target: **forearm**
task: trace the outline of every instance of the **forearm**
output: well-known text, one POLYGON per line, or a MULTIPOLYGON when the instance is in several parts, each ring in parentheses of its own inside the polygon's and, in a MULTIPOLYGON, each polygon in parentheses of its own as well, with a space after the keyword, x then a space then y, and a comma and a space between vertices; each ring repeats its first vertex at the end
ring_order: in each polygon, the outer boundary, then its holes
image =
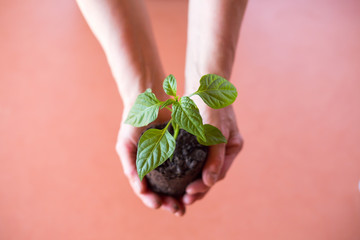
POLYGON ((210 73, 217 74, 229 79, 231 74, 240 27, 247 2, 246 0, 190 0, 189 5, 187 50, 185 76, 186 74, 186 91, 189 93, 196 91, 198 87, 200 77, 205 74, 210 73))
POLYGON ((147 88, 152 88, 154 92, 161 92, 161 83, 164 78, 164 74, 161 65, 152 33, 149 18, 143 0, 77 0, 79 6, 83 14, 91 29, 99 41, 105 53, 113 75, 117 83, 119 91, 125 106, 132 105, 137 95, 142 92, 147 88))

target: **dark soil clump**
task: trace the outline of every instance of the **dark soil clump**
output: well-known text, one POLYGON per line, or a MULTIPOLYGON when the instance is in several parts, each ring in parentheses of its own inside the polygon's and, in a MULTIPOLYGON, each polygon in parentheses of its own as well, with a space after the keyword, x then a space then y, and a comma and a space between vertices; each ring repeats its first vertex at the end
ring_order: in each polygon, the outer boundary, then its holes
MULTIPOLYGON (((208 147, 198 143, 195 136, 181 129, 176 140, 176 147, 174 153, 173 158, 167 160, 161 165, 146 175, 149 188, 153 191, 160 194, 169 195, 175 197, 179 197, 183 195, 188 184, 201 177, 201 173, 207 157, 208 151, 208 147)), ((163 124, 150 127, 153 128, 162 129, 167 124, 163 124)), ((171 126, 169 126, 169 132, 173 135, 173 130, 171 126)))

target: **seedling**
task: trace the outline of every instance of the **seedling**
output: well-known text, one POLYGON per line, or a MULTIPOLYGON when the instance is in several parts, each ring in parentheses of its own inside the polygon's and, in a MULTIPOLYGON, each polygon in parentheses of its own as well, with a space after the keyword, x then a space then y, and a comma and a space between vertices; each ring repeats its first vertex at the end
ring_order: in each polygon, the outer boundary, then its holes
POLYGON ((149 88, 143 93, 139 94, 125 122, 136 127, 142 127, 147 125, 156 120, 159 110, 165 108, 172 112, 171 119, 163 129, 149 129, 143 133, 138 143, 136 164, 137 170, 140 180, 148 173, 160 165, 173 155, 175 148, 175 144, 180 128, 196 136, 197 140, 200 144, 208 146, 222 143, 226 143, 226 139, 218 128, 209 124, 203 124, 202 118, 195 103, 190 97, 197 94, 210 108, 219 109, 225 107, 233 103, 237 96, 236 88, 227 80, 215 74, 208 74, 201 77, 200 81, 200 85, 197 91, 188 96, 179 97, 177 94, 177 83, 175 77, 172 75, 167 76, 163 83, 164 92, 171 97, 165 101, 159 101, 149 88), (168 130, 171 123, 174 130, 174 135, 170 134, 168 130))

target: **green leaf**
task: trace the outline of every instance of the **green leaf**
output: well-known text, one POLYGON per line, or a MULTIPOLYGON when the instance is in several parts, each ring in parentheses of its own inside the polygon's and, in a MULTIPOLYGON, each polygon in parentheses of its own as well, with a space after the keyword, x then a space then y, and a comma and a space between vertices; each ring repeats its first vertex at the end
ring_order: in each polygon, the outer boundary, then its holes
POLYGON ((162 103, 161 108, 161 109, 165 108, 165 107, 170 105, 174 103, 176 101, 173 99, 170 99, 166 100, 166 101, 162 103))
POLYGON ((125 119, 125 123, 130 124, 136 127, 139 127, 146 126, 157 118, 159 110, 159 106, 160 106, 162 102, 161 102, 156 98, 155 94, 151 92, 151 89, 147 89, 145 92, 140 94, 137 98, 132 108, 131 108, 126 120, 125 119))
POLYGON ((214 74, 208 74, 201 77, 200 82, 200 86, 198 90, 194 94, 199 95, 206 104, 212 108, 217 109, 225 107, 233 103, 237 97, 237 93, 236 89, 233 84, 232 84, 226 79, 214 74))
POLYGON ((167 127, 162 130, 156 129, 150 129, 145 132, 141 137, 139 141, 138 146, 136 163, 137 171, 141 181, 145 175, 160 165, 165 161, 171 156, 175 149, 175 141, 172 135, 168 132, 167 127))
POLYGON ((193 101, 188 97, 182 97, 179 102, 175 102, 173 105, 172 119, 179 125, 179 127, 196 136, 204 140, 205 141, 204 127, 203 125, 201 116, 197 107, 193 101))
POLYGON ((222 143, 227 143, 227 141, 226 139, 218 128, 209 124, 205 124, 204 127, 205 134, 206 138, 206 141, 203 141, 201 138, 197 137, 198 142, 203 145, 208 146, 214 145, 222 143))
POLYGON ((163 83, 163 88, 166 94, 176 97, 177 89, 177 83, 175 78, 171 73, 170 75, 166 77, 163 83))

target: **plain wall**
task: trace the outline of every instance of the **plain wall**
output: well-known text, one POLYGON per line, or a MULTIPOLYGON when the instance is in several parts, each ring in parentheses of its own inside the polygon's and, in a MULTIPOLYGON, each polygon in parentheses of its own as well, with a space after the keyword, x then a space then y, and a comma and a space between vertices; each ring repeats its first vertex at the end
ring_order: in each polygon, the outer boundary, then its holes
MULTIPOLYGON (((360 239, 360 197, 358 189, 360 174, 360 2, 355 0, 338 1, 334 0, 249 1, 242 28, 231 80, 239 90, 239 96, 234 105, 240 129, 245 139, 245 146, 230 170, 225 180, 217 184, 204 199, 189 207, 185 217, 178 218, 164 211, 147 209, 133 193, 123 173, 114 148, 122 110, 121 101, 102 50, 90 31, 74 1, 2 0, 0 4, 0 240, 25 240, 141 239, 232 239, 353 240, 360 239)), ((172 73, 180 80, 184 78, 187 1, 151 0, 148 4, 156 37, 166 73, 172 73)))

